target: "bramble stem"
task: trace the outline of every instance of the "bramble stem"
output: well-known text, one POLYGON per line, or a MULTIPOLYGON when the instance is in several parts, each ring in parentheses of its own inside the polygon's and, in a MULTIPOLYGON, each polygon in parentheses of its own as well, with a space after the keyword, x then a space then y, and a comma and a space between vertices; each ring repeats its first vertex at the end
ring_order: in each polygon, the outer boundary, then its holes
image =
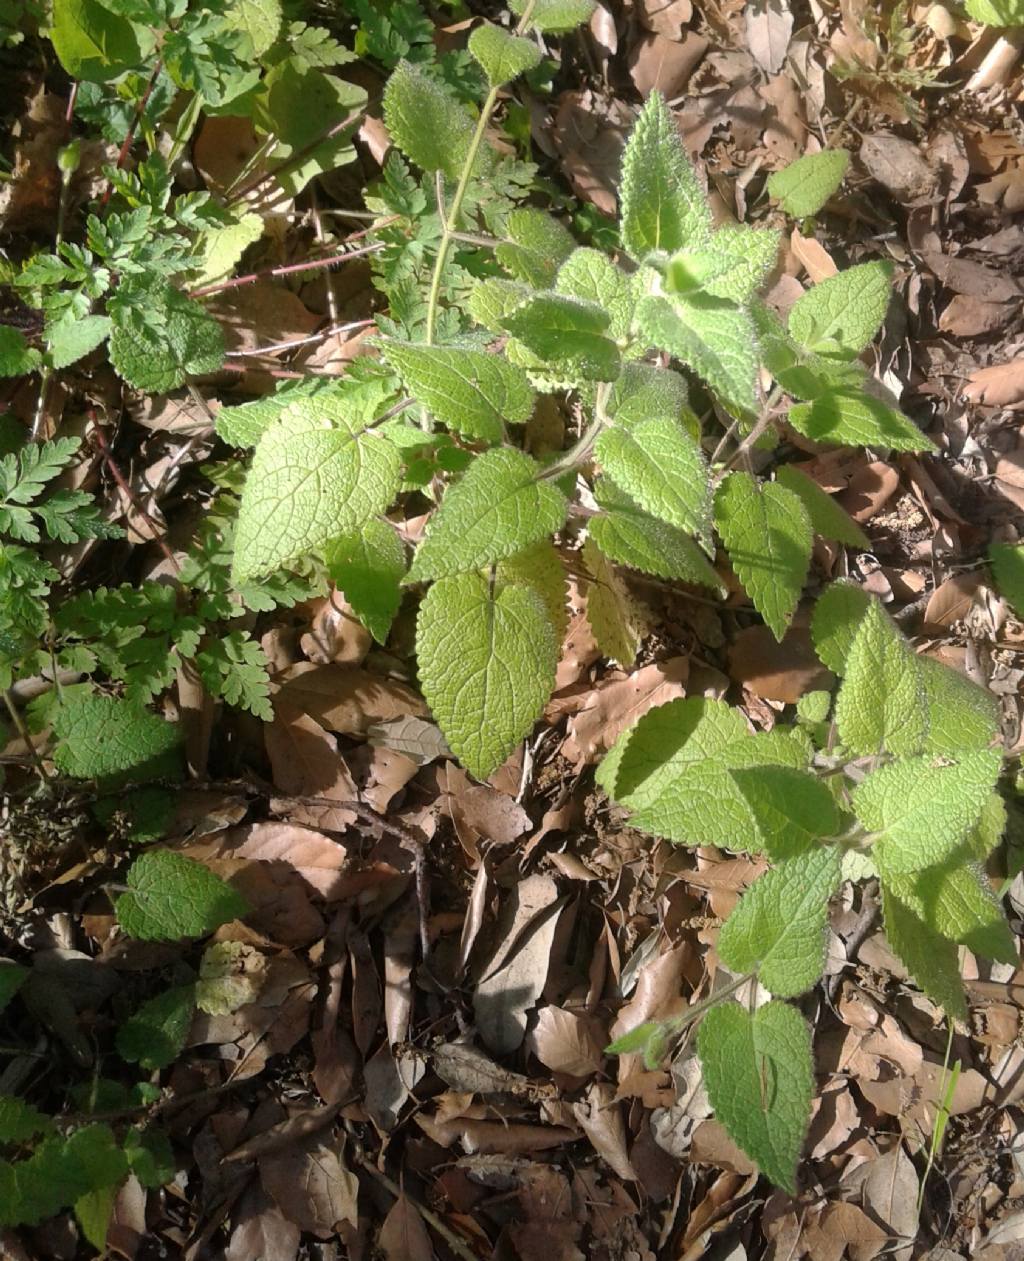
MULTIPOLYGON (((441 285, 452 241, 455 237, 458 221, 486 129, 498 100, 500 85, 490 89, 483 103, 451 205, 446 209, 439 203, 443 229, 429 289, 425 339, 427 345, 433 345, 435 336, 441 285)), ((523 34, 531 21, 536 0, 528 0, 515 32, 517 36, 523 34)))

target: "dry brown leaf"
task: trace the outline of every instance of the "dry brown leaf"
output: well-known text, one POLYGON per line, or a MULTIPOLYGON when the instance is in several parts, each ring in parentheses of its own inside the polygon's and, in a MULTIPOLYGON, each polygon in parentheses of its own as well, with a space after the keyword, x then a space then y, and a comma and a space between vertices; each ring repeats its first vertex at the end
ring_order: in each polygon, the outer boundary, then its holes
POLYGON ((319 665, 334 664, 360 665, 373 644, 372 636, 356 615, 341 591, 332 587, 331 594, 316 602, 310 629, 300 640, 301 650, 309 660, 319 665))
POLYGON ((578 1139, 579 1135, 575 1130, 562 1126, 552 1126, 479 1120, 474 1118, 457 1118, 440 1122, 418 1112, 413 1119, 427 1135, 441 1146, 447 1148, 459 1142, 468 1153, 495 1153, 509 1155, 522 1155, 564 1146, 578 1139))
POLYGON ((536 1096, 539 1088, 528 1078, 500 1066, 481 1051, 467 1043, 444 1043, 432 1048, 432 1061, 436 1073, 451 1089, 462 1093, 486 1095, 505 1094, 536 1096))
POLYGON ((832 688, 835 676, 822 665, 815 652, 809 631, 805 627, 791 626, 781 641, 777 641, 767 627, 756 625, 740 631, 731 645, 729 655, 729 669, 731 677, 760 698, 793 704, 808 691, 832 688))
POLYGON ((899 1144, 894 1150, 860 1166, 844 1176, 841 1181, 844 1187, 857 1194, 861 1204, 876 1220, 887 1224, 893 1234, 905 1240, 904 1246, 891 1250, 887 1253, 904 1261, 912 1255, 913 1243, 917 1236, 919 1215, 917 1205, 919 1182, 915 1166, 899 1144))
POLYGON ((349 852, 345 845, 315 830, 289 823, 261 822, 229 830, 224 834, 217 849, 209 855, 286 866, 296 873, 326 901, 337 900, 341 875, 349 865, 349 852))
POLYGON ((671 39, 656 33, 649 33, 637 40, 630 53, 629 62, 630 73, 637 91, 644 97, 652 91, 659 91, 670 100, 680 95, 708 48, 708 40, 692 31, 685 31, 681 39, 671 39))
POLYGON ((1024 490, 1024 446, 1019 446, 1013 450, 999 457, 996 462, 995 471, 996 477, 1005 485, 1024 490))
POLYGON ((475 858, 477 841, 482 838, 501 844, 510 844, 531 828, 532 822, 526 811, 510 796, 488 785, 472 783, 464 772, 453 763, 446 763, 437 770, 437 783, 444 796, 442 807, 450 816, 460 841, 470 854, 475 858))
POLYGON ((871 1261, 887 1249, 890 1241, 886 1232, 861 1209, 853 1204, 842 1201, 835 1201, 825 1205, 820 1215, 806 1222, 799 1242, 814 1261, 871 1261))
POLYGON ((601 1022, 592 1017, 577 1014, 552 1005, 540 1009, 535 1026, 529 1036, 530 1047, 536 1057, 550 1070, 576 1077, 587 1077, 602 1070, 604 1058, 604 1048, 607 1044, 607 1031, 601 1022))
MULTIPOLYGON (((357 798, 358 792, 344 760, 338 750, 337 740, 312 718, 284 701, 275 703, 273 723, 263 725, 264 739, 273 770, 273 784, 287 797, 319 797, 351 802, 357 798)), ((339 807, 286 803, 273 809, 286 809, 293 822, 343 832, 357 817, 352 811, 339 807)))
POLYGON ((588 1089, 585 1100, 573 1105, 574 1116, 595 1149, 617 1176, 630 1181, 637 1181, 637 1175, 630 1162, 626 1142, 626 1129, 621 1104, 615 1100, 613 1087, 608 1083, 594 1082, 588 1089))
POLYGON ((1015 311, 1014 304, 995 301, 985 301, 973 296, 957 294, 944 309, 938 321, 939 330, 957 337, 985 336, 1002 328, 1015 311))
POLYGON ((998 270, 970 260, 934 251, 922 251, 922 258, 928 268, 941 280, 944 287, 955 293, 991 302, 1019 302, 1022 292, 1022 285, 1004 270, 998 270))
POLYGON ((685 695, 685 686, 689 673, 689 660, 684 657, 675 657, 645 667, 625 677, 620 674, 606 676, 601 685, 589 694, 580 713, 570 720, 567 738, 562 747, 563 756, 578 766, 595 760, 612 746, 620 733, 651 708, 685 695))
POLYGON ((853 474, 846 490, 837 497, 837 501, 844 510, 858 522, 868 521, 882 509, 896 491, 899 484, 899 471, 890 465, 880 461, 875 461, 860 466, 853 474))
POLYGON ((803 267, 814 285, 838 273, 838 268, 828 251, 816 239, 803 236, 798 228, 794 227, 789 243, 792 253, 803 267))
POLYGON ((641 0, 636 7, 637 15, 644 28, 669 39, 679 39, 683 28, 691 19, 693 11, 691 0, 641 0))
POLYGON ((932 594, 925 608, 923 620, 925 625, 946 629, 963 620, 969 613, 983 584, 982 575, 974 573, 963 573, 953 575, 942 582, 932 594))
POLYGON ((976 370, 968 378, 963 394, 969 401, 993 407, 1016 407, 1024 402, 1024 357, 1004 363, 976 370))
POLYGON ((617 214, 617 188, 625 139, 633 120, 633 113, 624 102, 588 91, 563 93, 558 99, 551 135, 565 171, 577 195, 611 218, 617 214))
POLYGON ((871 175, 901 203, 910 204, 933 194, 936 184, 936 174, 922 155, 918 145, 898 137, 882 133, 865 137, 860 148, 860 160, 871 175))
POLYGON ((763 133, 764 144, 780 163, 792 162, 805 151, 808 132, 803 103, 799 90, 789 75, 781 74, 771 78, 757 89, 759 94, 769 107, 769 117, 763 133))
POLYGON ((401 1192, 384 1221, 378 1237, 378 1247, 386 1261, 434 1261, 435 1255, 422 1215, 405 1193, 401 1192))
POLYGON ((474 1009, 481 1038, 497 1054, 508 1054, 521 1044, 526 1028, 526 1014, 534 1005, 544 988, 551 962, 551 948, 560 913, 567 898, 559 898, 556 884, 549 876, 533 875, 522 880, 503 906, 498 945, 483 971, 474 993, 474 1009))
POLYGON ((367 734, 369 743, 373 746, 390 750, 403 755, 418 765, 425 765, 439 758, 452 756, 447 744, 436 724, 417 717, 408 716, 376 724, 369 728, 367 734))
POLYGON ((320 326, 321 318, 306 307, 298 296, 270 279, 260 279, 248 285, 217 294, 207 300, 211 314, 215 315, 225 334, 225 342, 229 352, 252 352, 309 336, 320 326))
POLYGON ((420 769, 419 764, 407 756, 387 748, 373 748, 366 770, 366 784, 362 795, 366 802, 380 815, 386 814, 392 799, 413 779, 420 769))
POLYGON ((358 1219, 357 1207, 358 1183, 355 1175, 343 1165, 339 1156, 337 1140, 331 1141, 318 1134, 283 1150, 262 1157, 259 1162, 260 1177, 264 1188, 274 1199, 286 1218, 303 1230, 325 1240, 335 1234, 339 1224, 346 1221, 356 1226, 358 1219))
POLYGON ((777 73, 784 63, 794 25, 794 17, 785 0, 750 0, 744 11, 746 47, 762 70, 769 75, 777 73))
POLYGON ((308 663, 298 663, 287 671, 276 699, 297 709, 318 721, 329 730, 342 734, 364 735, 372 725, 411 715, 427 718, 428 711, 421 697, 409 687, 393 679, 359 668, 334 665, 319 666, 308 663))

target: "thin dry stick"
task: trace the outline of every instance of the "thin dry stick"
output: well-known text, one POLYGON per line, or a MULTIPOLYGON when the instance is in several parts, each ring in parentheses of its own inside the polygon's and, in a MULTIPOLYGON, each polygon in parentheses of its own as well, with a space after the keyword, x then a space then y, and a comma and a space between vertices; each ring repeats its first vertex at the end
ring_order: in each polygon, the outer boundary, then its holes
POLYGON ((386 1187, 397 1199, 404 1195, 405 1199, 414 1206, 429 1226, 442 1237, 454 1253, 465 1261, 479 1261, 478 1257, 461 1237, 454 1233, 441 1218, 416 1199, 370 1162, 361 1148, 354 1148, 353 1157, 362 1169, 386 1187))
POLYGON ((152 531, 153 540, 171 565, 175 575, 181 574, 181 566, 164 539, 159 527, 148 512, 137 494, 127 481, 116 462, 94 410, 90 410, 90 419, 93 425, 93 433, 98 447, 110 473, 119 488, 152 531))
MULTIPOLYGON (((380 251, 384 248, 383 244, 375 243, 353 250, 343 249, 334 255, 305 262, 274 267, 198 288, 189 291, 189 297, 198 298, 252 284, 261 279, 305 272, 326 268, 380 251)), ((367 229, 346 239, 351 240, 366 235, 367 229)))
POLYGON ((51 782, 51 778, 45 767, 41 757, 32 740, 31 735, 17 707, 10 689, 3 689, 3 700, 13 724, 20 738, 25 744, 28 751, 28 759, 32 764, 44 785, 49 789, 51 782))

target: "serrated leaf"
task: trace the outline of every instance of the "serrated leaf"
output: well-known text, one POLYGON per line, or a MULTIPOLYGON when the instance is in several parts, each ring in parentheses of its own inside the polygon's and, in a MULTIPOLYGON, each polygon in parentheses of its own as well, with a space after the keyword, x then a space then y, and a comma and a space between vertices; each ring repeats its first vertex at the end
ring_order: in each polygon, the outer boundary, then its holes
POLYGON ((972 859, 978 862, 983 862, 1002 840, 1008 821, 1007 805, 997 790, 991 794, 985 803, 978 821, 966 839, 958 854, 966 860, 972 859))
POLYGON ((237 221, 210 228, 199 239, 201 254, 196 266, 195 286, 202 286, 229 277, 247 248, 262 236, 265 222, 258 214, 251 212, 240 216, 237 221))
POLYGON ((745 225, 720 227, 703 246, 681 250, 670 258, 665 270, 665 290, 669 293, 684 295, 700 291, 709 296, 741 304, 746 304, 763 284, 777 259, 781 235, 777 230, 756 229, 745 225))
POLYGON ((64 774, 77 778, 101 780, 106 787, 168 776, 176 778, 181 774, 180 729, 137 704, 115 697, 68 689, 52 716, 53 731, 59 742, 53 754, 55 764, 64 774))
POLYGON ((97 348, 109 335, 111 327, 110 317, 99 315, 88 315, 80 318, 66 318, 47 326, 46 336, 51 362, 55 370, 67 367, 97 348))
POLYGON ((625 363, 621 374, 612 385, 607 406, 607 415, 620 425, 630 426, 655 416, 664 416, 680 420, 688 409, 689 396, 687 383, 681 374, 646 363, 625 363))
POLYGON ((711 505, 709 472, 700 448, 673 419, 655 417, 626 428, 615 424, 602 431, 597 440, 595 452, 607 477, 650 514, 686 532, 701 535, 708 531, 711 505))
POLYGON ((804 722, 814 725, 824 722, 827 718, 831 707, 831 694, 824 690, 813 690, 802 695, 797 702, 796 708, 798 719, 804 722))
POLYGON ((798 769, 806 765, 809 750, 797 734, 779 729, 768 733, 751 734, 742 715, 723 702, 688 697, 650 710, 620 737, 598 769, 596 780, 609 796, 634 812, 631 825, 688 845, 715 844, 732 849, 757 851, 764 843, 754 814, 730 772, 738 768, 757 766, 787 766, 798 769))
POLYGON ((384 521, 372 519, 363 524, 358 531, 334 541, 325 548, 324 558, 332 580, 344 593, 350 605, 379 644, 386 644, 392 622, 401 602, 401 582, 406 572, 405 548, 395 529, 384 521))
POLYGON ((541 58, 540 50, 533 41, 513 34, 490 23, 486 23, 471 32, 467 45, 470 53, 484 70, 489 86, 498 87, 515 79, 527 71, 539 65, 541 58))
POLYGON ((125 1137, 124 1150, 131 1171, 144 1188, 157 1189, 173 1180, 176 1167, 174 1154, 167 1135, 160 1130, 131 1128, 125 1137))
POLYGON ((260 438, 241 498, 236 534, 232 579, 237 584, 265 574, 358 529, 365 521, 390 507, 401 481, 401 459, 397 450, 385 437, 334 413, 335 427, 329 427, 326 407, 314 399, 292 404, 260 438))
POLYGON ((1013 935, 983 869, 979 866, 956 863, 909 873, 894 873, 882 866, 883 877, 889 890, 905 906, 942 936, 966 946, 977 955, 1016 966, 1018 958, 1013 935))
POLYGON ((939 1004, 953 1020, 967 1020, 967 1007, 959 967, 957 946, 932 928, 894 895, 883 882, 882 891, 884 925, 889 945, 904 964, 921 989, 939 1004))
POLYGON ((698 1049, 708 1094, 717 1116, 735 1142, 757 1163, 764 1175, 791 1194, 796 1194, 797 1163, 809 1123, 814 1084, 810 1031, 800 1013, 788 1004, 772 1001, 751 1014, 733 1002, 709 1010, 698 1030, 698 1049))
POLYGON ((847 446, 861 446, 899 451, 935 451, 935 446, 911 421, 893 408, 863 392, 830 391, 819 395, 812 402, 797 404, 790 409, 786 420, 799 432, 816 442, 847 446))
POLYGON ((899 756, 915 754, 923 748, 928 732, 927 700, 917 656, 878 602, 872 598, 860 622, 846 658, 844 680, 837 696, 835 718, 840 739, 854 754, 864 755, 886 752, 899 756))
POLYGON ((761 362, 788 394, 798 399, 813 400, 826 393, 841 391, 854 395, 860 393, 868 381, 866 371, 859 362, 848 362, 815 354, 791 337, 777 315, 761 301, 753 300, 748 309, 756 330, 761 362))
POLYGON ((195 1001, 200 1010, 214 1016, 231 1015, 258 998, 266 976, 267 962, 265 955, 253 945, 235 940, 225 940, 209 944, 204 951, 199 970, 199 979, 195 987, 195 1001))
POLYGON ((0 958, 0 1013, 4 1010, 24 983, 28 975, 27 969, 9 960, 0 958))
POLYGON ((687 297, 676 296, 671 299, 649 294, 639 300, 636 313, 638 336, 643 343, 665 351, 689 366, 705 381, 724 406, 740 416, 751 415, 755 408, 755 388, 758 366, 756 337, 751 319, 746 310, 727 302, 698 293, 687 297))
POLYGON ((648 629, 647 620, 625 586, 619 579, 593 538, 588 538, 584 544, 581 555, 593 581, 587 587, 586 617, 601 653, 627 670, 634 664, 640 644, 648 629))
POLYGON ((184 1047, 195 1009, 195 985, 191 983, 174 987, 158 994, 144 1003, 118 1028, 116 1041, 118 1053, 127 1061, 140 1064, 143 1068, 152 1071, 166 1068, 177 1059, 184 1047))
POLYGON ((475 778, 485 779, 506 759, 539 716, 553 689, 559 646, 541 597, 528 587, 514 583, 492 585, 487 578, 474 572, 441 579, 431 587, 421 605, 417 626, 417 660, 422 691, 452 751, 475 778))
POLYGON ((848 653, 871 601, 869 594, 861 587, 849 581, 838 581, 831 584, 818 599, 812 616, 811 631, 816 652, 825 666, 840 677, 845 673, 848 653))
POLYGON ((715 522, 737 575, 777 640, 781 641, 797 604, 808 570, 813 544, 813 533, 810 518, 799 497, 785 487, 771 483, 760 486, 749 473, 731 473, 720 485, 715 496, 715 522))
POLYGON ((989 547, 989 559, 999 591, 1007 600, 1019 618, 1024 619, 1024 544, 1013 545, 1002 543, 992 543, 989 547))
MULTIPOLYGON (((451 179, 458 178, 467 159, 474 129, 469 113, 439 80, 406 61, 402 61, 393 72, 385 89, 383 101, 384 120, 393 141, 410 160, 426 172, 441 171, 451 179)), ((483 145, 474 167, 475 173, 480 175, 489 163, 489 151, 483 145)))
POLYGON ((514 555, 560 528, 566 518, 566 499, 552 483, 538 479, 540 468, 531 458, 513 448, 501 448, 479 455, 461 479, 449 488, 417 550, 407 581, 418 582, 481 569, 489 563, 514 555))
POLYGON ((840 187, 849 165, 850 155, 846 150, 826 150, 815 154, 809 154, 799 158, 769 176, 766 185, 769 195, 778 201, 783 211, 796 218, 803 218, 817 213, 840 187))
POLYGON ((928 755, 905 758, 886 764, 868 774, 854 789, 850 797, 858 818, 865 828, 879 835, 872 852, 882 872, 911 872, 943 862, 965 838, 977 822, 1000 773, 1003 758, 998 750, 980 750, 965 754, 958 762, 943 763, 928 755))
POLYGON ((808 990, 820 977, 824 968, 828 905, 840 882, 840 853, 836 847, 814 849, 783 861, 757 879, 743 895, 720 929, 717 945, 718 954, 725 966, 735 973, 757 972, 759 982, 772 994, 782 997, 794 996, 808 990))
POLYGON ((0 325, 0 378, 25 375, 37 369, 42 361, 41 353, 33 347, 29 346, 23 334, 16 328, 6 325, 0 325))
POLYGON ((131 865, 126 880, 128 891, 116 899, 115 910, 119 924, 126 934, 141 940, 175 940, 205 936, 223 924, 246 915, 250 908, 244 897, 202 864, 170 850, 154 849, 145 852, 131 865))
POLYGON ((570 255, 575 247, 575 240, 567 228, 550 214, 532 207, 520 207, 508 213, 505 223, 504 240, 495 247, 495 256, 517 279, 536 289, 545 289, 553 285, 558 269, 570 255))
POLYGON ((731 776, 751 809, 766 851, 772 859, 778 861, 795 858, 814 848, 819 839, 835 836, 840 829, 840 817, 833 794, 817 776, 805 771, 782 766, 756 766, 732 770, 731 776))
MULTIPOLYGON (((536 0, 531 12, 531 26, 540 31, 556 34, 573 30, 589 21, 596 7, 595 0, 536 0)), ((510 0, 510 8, 512 12, 521 17, 525 14, 528 0, 510 0)))
POLYGON ((276 141, 275 154, 292 160, 285 169, 279 163, 275 181, 288 196, 297 196, 314 177, 354 161, 356 154, 352 139, 367 100, 365 89, 288 56, 273 66, 264 79, 264 90, 255 99, 255 117, 261 128, 274 135, 276 141), (327 122, 341 128, 332 135, 323 139, 327 122))
POLYGON ((64 68, 73 79, 102 83, 114 78, 141 61, 142 53, 132 24, 99 0, 54 0, 50 37, 55 52, 64 68))
POLYGON ((621 238, 626 251, 639 262, 654 252, 670 253, 703 245, 711 235, 712 218, 705 194, 683 149, 678 127, 662 96, 654 91, 648 98, 629 137, 625 148, 619 193, 621 210, 621 238))
POLYGON ((809 476, 791 465, 782 465, 776 471, 775 478, 778 483, 797 495, 803 503, 811 522, 814 533, 824 538, 867 550, 870 546, 870 541, 858 525, 840 505, 809 476))
POLYGON ((627 495, 602 477, 595 486, 596 501, 607 511, 590 519, 588 523, 589 533, 605 555, 615 562, 667 579, 675 579, 724 591, 722 580, 694 541, 676 528, 641 510, 627 495))
POLYGON ((959 672, 932 658, 919 656, 918 664, 925 691, 928 710, 928 733, 922 752, 955 757, 970 749, 988 748, 999 736, 1000 716, 999 703, 994 695, 959 672))
POLYGON ((496 333, 504 333, 503 320, 518 308, 531 294, 530 287, 515 281, 499 278, 489 278, 474 284, 467 298, 467 308, 473 320, 485 328, 496 333))
POLYGON ((50 1132, 53 1127, 51 1118, 16 1096, 0 1094, 0 1144, 9 1143, 21 1145, 37 1135, 50 1132))
POLYGON ((821 281, 800 297, 789 311, 788 331, 797 342, 813 352, 821 354, 841 354, 852 358, 865 348, 875 336, 884 320, 891 296, 891 267, 881 260, 855 266, 821 281))
POLYGON ((164 281, 146 291, 146 304, 164 314, 160 323, 142 317, 137 306, 119 305, 113 309, 113 323, 109 346, 111 363, 122 378, 137 389, 154 392, 167 392, 183 384, 189 376, 215 372, 224 361, 224 337, 219 325, 198 302, 192 301, 164 281))
POLYGON ((550 292, 541 292, 529 298, 501 321, 503 328, 514 336, 534 355, 554 371, 577 375, 585 380, 612 381, 619 373, 621 366, 619 348, 606 334, 610 321, 609 315, 596 304, 550 292))
POLYGON ((253 56, 258 58, 271 47, 277 38, 282 25, 282 12, 280 0, 230 0, 227 16, 231 26, 247 35, 253 56))
POLYGON ((422 346, 389 341, 384 343, 386 359, 400 375, 409 394, 446 426, 470 438, 497 445, 504 438, 504 424, 526 422, 533 410, 535 395, 524 372, 510 363, 502 356, 466 348, 422 346))
POLYGON ((552 541, 545 539, 512 556, 502 560, 496 565, 496 577, 499 582, 523 585, 533 589, 545 606, 549 621, 559 642, 563 639, 568 623, 567 601, 568 597, 565 568, 552 541))
POLYGON ((554 285, 558 292, 597 304, 610 315, 609 333, 615 340, 625 339, 629 335, 636 299, 632 280, 604 254, 593 248, 580 248, 573 251, 559 269, 554 285))

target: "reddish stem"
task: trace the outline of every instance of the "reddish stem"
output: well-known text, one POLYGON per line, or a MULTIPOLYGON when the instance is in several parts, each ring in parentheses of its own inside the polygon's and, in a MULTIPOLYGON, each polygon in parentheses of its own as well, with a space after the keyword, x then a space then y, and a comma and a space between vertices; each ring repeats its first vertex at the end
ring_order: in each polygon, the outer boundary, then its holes
MULTIPOLYGON (((382 244, 376 243, 354 250, 343 249, 334 255, 301 263, 280 266, 252 273, 188 291, 191 298, 198 298, 244 286, 265 278, 282 276, 326 268, 379 251, 383 248, 382 244)), ((347 239, 345 243, 365 234, 367 229, 347 239)))
MULTIPOLYGON (((137 103, 128 131, 121 145, 115 165, 115 169, 119 170, 123 167, 132 146, 137 128, 147 106, 162 67, 162 59, 157 59, 144 92, 142 96, 137 103)), ((104 209, 108 203, 113 191, 113 182, 109 180, 100 202, 100 210, 104 209)))

